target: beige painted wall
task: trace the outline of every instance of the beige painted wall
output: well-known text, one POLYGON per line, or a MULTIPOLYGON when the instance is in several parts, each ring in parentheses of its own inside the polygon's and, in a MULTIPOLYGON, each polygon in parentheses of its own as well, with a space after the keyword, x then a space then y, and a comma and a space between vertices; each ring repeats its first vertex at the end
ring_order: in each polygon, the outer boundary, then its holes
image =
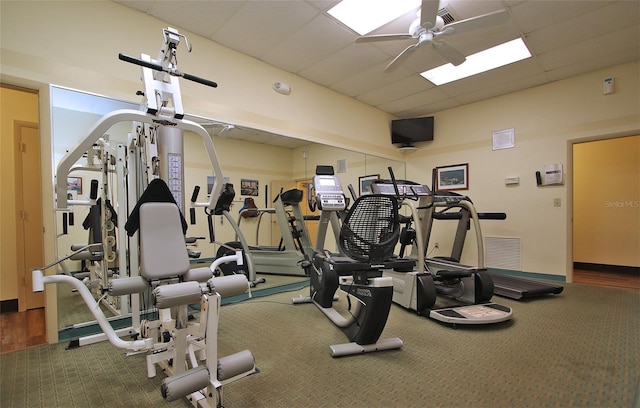
POLYGON ((574 170, 577 176, 574 181, 574 205, 573 209, 574 225, 573 235, 574 239, 574 262, 640 267, 640 136, 636 136, 578 144, 574 145, 574 170))
MULTIPOLYGON (((571 218, 572 198, 572 143, 583 141, 637 134, 640 128, 639 63, 630 63, 560 81, 449 110, 435 114, 435 141, 422 143, 420 149, 406 156, 408 179, 430 184, 430 172, 433 167, 463 163, 469 163, 470 189, 464 193, 471 197, 479 211, 491 212, 498 211, 507 213, 507 221, 484 221, 482 227, 484 236, 521 237, 521 271, 571 276, 572 266, 571 218), (562 163, 566 174, 564 185, 540 187, 536 186, 535 172, 552 163, 562 163), (515 128, 515 148, 492 151, 492 132, 508 128, 515 128), (602 79, 610 76, 616 78, 616 93, 609 95, 602 95, 602 79), (520 176, 520 185, 505 186, 505 177, 520 176), (554 207, 555 198, 560 198, 561 207, 554 207)), ((476 259, 473 245, 466 245, 463 260, 471 263, 476 259)), ((447 239, 436 235, 440 242, 447 239)))
MULTIPOLYGON (((401 154, 389 147, 388 121, 390 116, 381 111, 306 80, 224 47, 181 29, 193 47, 191 54, 181 45, 179 51, 180 70, 218 82, 219 86, 215 89, 187 81, 181 81, 184 108, 189 113, 314 141, 328 141, 337 146, 368 151, 380 155, 400 158, 401 154), (271 87, 275 81, 290 83, 292 95, 284 96, 273 91, 271 87), (362 148, 358 139, 352 135, 367 135, 367 145, 362 148)), ((2 81, 32 81, 43 84, 52 83, 127 100, 136 100, 135 92, 140 89, 140 67, 119 61, 117 55, 123 53, 137 57, 142 53, 156 57, 162 43, 161 31, 167 23, 112 2, 79 2, 44 1, 40 2, 0 2, 0 26, 2 41, 2 81), (118 21, 118 30, 113 24, 118 21)))
MULTIPOLYGON (((428 183, 433 166, 463 163, 470 164, 470 194, 480 211, 505 211, 509 215, 505 222, 484 222, 484 235, 522 238, 522 270, 560 275, 570 274, 571 255, 572 155, 570 146, 574 142, 634 134, 640 132, 638 63, 627 64, 445 111, 436 114, 436 140, 421 145, 417 151, 403 154, 389 144, 389 115, 325 88, 184 31, 195 49, 191 55, 180 49, 180 69, 216 81, 221 85, 216 89, 182 81, 183 103, 189 113, 395 159, 407 161, 407 179, 428 183), (551 163, 563 163, 567 174, 565 186, 536 187, 534 172, 551 163), (517 145, 511 150, 491 151, 491 131, 514 127, 517 145), (294 91, 288 97, 272 92, 271 85, 275 80, 290 83, 294 91), (602 78, 616 77, 616 93, 602 96, 602 78), (520 185, 508 187, 503 183, 506 176, 520 176, 520 185), (562 207, 553 207, 554 198, 560 198, 562 207)), ((52 83, 129 100, 140 87, 138 67, 116 60, 119 52, 135 56, 142 52, 155 56, 160 46, 163 22, 111 2, 0 2, 0 81, 41 90, 41 121, 44 139, 49 125, 46 85, 52 83), (118 30, 112 29, 117 20, 118 30)), ((45 227, 53 227, 53 211, 45 209, 45 227)), ((51 261, 53 236, 49 235, 45 256, 51 261)), ((52 179, 50 164, 44 163, 45 180, 52 179)), ((52 196, 51 186, 44 182, 43 197, 52 196)), ((51 154, 45 143, 44 160, 51 154)))
POLYGON ((17 254, 17 248, 15 240, 17 229, 17 211, 15 203, 16 188, 15 181, 14 121, 38 123, 38 94, 8 88, 0 87, 0 115, 1 119, 0 138, 0 195, 0 300, 18 299, 18 278, 16 258, 17 254))

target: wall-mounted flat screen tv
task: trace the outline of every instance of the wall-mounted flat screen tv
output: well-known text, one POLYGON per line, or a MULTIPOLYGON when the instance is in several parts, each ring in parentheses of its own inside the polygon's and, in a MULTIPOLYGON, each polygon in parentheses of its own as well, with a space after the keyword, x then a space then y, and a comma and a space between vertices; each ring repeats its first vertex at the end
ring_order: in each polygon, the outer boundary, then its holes
POLYGON ((417 118, 392 120, 391 127, 391 135, 392 143, 395 144, 411 145, 415 142, 430 141, 434 138, 434 117, 421 117, 417 118))

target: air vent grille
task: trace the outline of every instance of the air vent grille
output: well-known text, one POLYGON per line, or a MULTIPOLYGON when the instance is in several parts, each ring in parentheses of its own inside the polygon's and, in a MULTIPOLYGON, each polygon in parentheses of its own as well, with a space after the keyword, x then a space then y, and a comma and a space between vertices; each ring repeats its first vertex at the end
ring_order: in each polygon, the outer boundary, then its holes
POLYGON ((487 267, 491 267, 512 270, 521 270, 521 239, 518 237, 485 237, 485 250, 486 254, 485 263, 487 267))
POLYGON ((443 19, 445 25, 456 21, 456 20, 450 11, 445 7, 441 9, 440 9, 437 14, 439 16, 443 19))

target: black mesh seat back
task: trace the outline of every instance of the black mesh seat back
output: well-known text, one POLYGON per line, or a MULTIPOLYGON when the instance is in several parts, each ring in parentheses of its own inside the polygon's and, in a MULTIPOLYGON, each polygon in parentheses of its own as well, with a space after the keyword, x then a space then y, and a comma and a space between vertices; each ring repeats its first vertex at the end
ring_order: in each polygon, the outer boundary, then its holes
POLYGON ((360 262, 377 263, 388 259, 393 253, 400 234, 400 229, 397 200, 392 196, 375 194, 360 196, 354 203, 346 217, 341 228, 339 245, 345 255, 360 262))

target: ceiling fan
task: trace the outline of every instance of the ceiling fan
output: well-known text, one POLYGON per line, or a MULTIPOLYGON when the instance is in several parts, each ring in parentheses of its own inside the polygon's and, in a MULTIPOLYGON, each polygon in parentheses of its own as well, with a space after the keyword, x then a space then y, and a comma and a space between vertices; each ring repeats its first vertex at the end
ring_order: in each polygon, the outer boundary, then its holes
POLYGON ((438 14, 439 6, 439 0, 423 0, 421 5, 420 16, 410 25, 408 34, 388 34, 361 36, 356 38, 356 43, 397 40, 416 39, 416 43, 407 47, 385 67, 384 72, 391 72, 404 62, 418 47, 425 43, 430 44, 435 51, 446 60, 455 66, 460 65, 466 60, 466 56, 440 39, 445 36, 487 28, 503 24, 509 21, 509 13, 505 10, 490 13, 447 24, 438 14))

